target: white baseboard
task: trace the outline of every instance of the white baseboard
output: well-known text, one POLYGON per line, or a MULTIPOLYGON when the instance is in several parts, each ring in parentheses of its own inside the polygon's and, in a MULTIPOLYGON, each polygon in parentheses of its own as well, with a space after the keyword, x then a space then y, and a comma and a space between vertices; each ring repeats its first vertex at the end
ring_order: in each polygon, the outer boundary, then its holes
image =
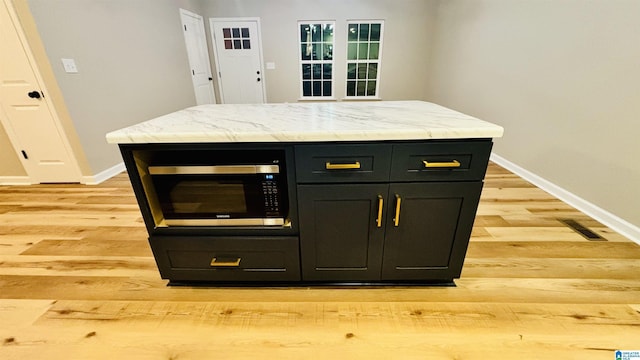
POLYGON ((0 185, 31 185, 32 183, 30 177, 26 176, 0 176, 0 185))
POLYGON ((490 160, 528 181, 545 191, 579 210, 605 225, 613 230, 635 242, 640 244, 640 227, 634 225, 623 219, 593 204, 537 175, 519 166, 492 152, 490 160))
POLYGON ((125 166, 123 162, 117 164, 112 167, 105 170, 95 175, 91 176, 83 176, 80 183, 87 185, 97 185, 119 174, 125 170, 125 166))

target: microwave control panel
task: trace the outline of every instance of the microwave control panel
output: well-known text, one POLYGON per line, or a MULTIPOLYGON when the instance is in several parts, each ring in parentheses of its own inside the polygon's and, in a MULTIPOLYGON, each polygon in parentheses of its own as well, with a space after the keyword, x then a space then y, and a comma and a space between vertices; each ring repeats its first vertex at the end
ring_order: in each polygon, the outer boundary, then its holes
POLYGON ((264 204, 265 210, 267 214, 272 213, 279 213, 280 210, 279 205, 280 200, 280 196, 278 188, 277 183, 274 179, 274 175, 268 174, 262 182, 262 187, 264 198, 264 204))

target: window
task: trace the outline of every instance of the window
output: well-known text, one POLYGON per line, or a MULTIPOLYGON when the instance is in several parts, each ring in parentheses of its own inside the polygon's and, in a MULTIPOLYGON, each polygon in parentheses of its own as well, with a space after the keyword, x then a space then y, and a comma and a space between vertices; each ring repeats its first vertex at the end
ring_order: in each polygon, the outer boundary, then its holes
POLYGON ((301 85, 301 98, 325 98, 333 96, 333 59, 334 37, 334 22, 299 22, 300 44, 300 63, 301 85))
POLYGON ((378 97, 382 43, 383 21, 349 21, 347 28, 347 74, 346 97, 378 97))
POLYGON ((235 49, 250 49, 251 47, 249 32, 249 28, 243 28, 223 28, 223 34, 224 46, 226 50, 235 49))

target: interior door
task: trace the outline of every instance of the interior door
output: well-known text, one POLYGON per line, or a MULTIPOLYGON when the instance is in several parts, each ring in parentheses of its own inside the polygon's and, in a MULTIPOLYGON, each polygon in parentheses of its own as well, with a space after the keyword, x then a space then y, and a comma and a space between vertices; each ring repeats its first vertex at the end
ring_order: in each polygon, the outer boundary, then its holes
POLYGON ((221 19, 211 18, 211 31, 213 35, 221 101, 223 103, 265 103, 264 88, 264 81, 261 56, 261 40, 257 20, 247 21, 235 21, 228 19, 221 19))
POLYGON ((33 183, 48 182, 79 182, 81 175, 76 161, 60 124, 52 111, 53 107, 48 100, 39 79, 37 68, 33 65, 31 53, 12 8, 7 1, 1 1, 0 6, 0 43, 2 47, 0 54, 0 105, 4 111, 5 116, 0 116, 0 120, 33 183))
POLYGON ((186 46, 197 105, 215 103, 215 98, 212 81, 211 68, 205 32, 203 17, 180 8, 180 13, 183 27, 186 46))

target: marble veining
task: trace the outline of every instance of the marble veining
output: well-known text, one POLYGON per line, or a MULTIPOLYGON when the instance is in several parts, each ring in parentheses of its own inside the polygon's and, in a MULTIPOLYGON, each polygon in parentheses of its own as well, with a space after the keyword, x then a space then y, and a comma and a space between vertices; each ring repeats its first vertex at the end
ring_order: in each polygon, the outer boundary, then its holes
POLYGON ((109 133, 106 137, 109 143, 172 143, 205 142, 217 143, 224 142, 284 142, 406 140, 473 138, 493 138, 502 136, 504 128, 432 103, 417 101, 379 101, 374 102, 289 103, 273 104, 242 104, 202 105, 188 108, 109 133))

